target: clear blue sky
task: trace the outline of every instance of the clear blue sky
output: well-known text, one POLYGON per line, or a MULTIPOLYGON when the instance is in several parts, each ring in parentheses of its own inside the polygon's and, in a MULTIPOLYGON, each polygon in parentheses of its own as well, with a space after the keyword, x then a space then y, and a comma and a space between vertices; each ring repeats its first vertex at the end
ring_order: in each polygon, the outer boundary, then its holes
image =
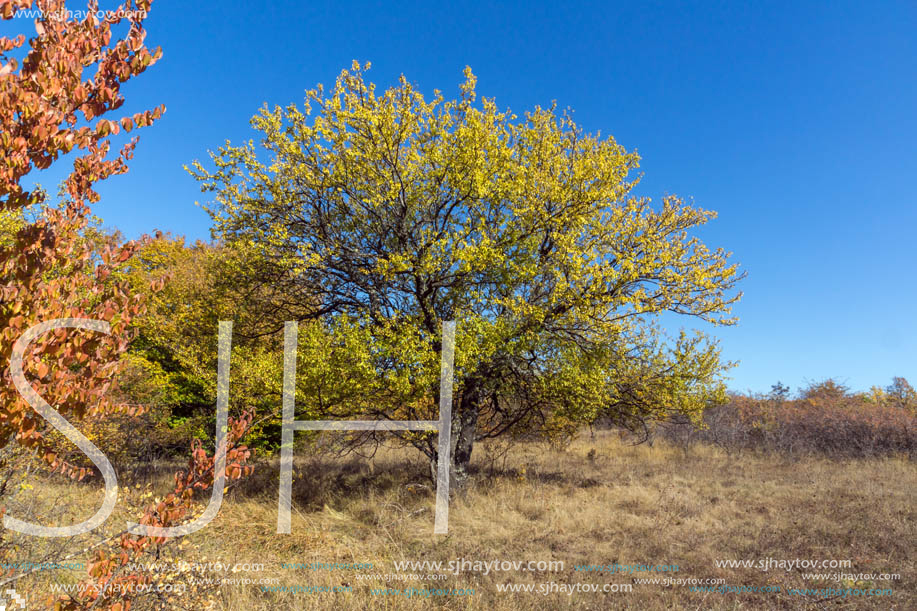
POLYGON ((157 228, 195 238, 208 236, 209 218, 194 202, 205 197, 181 167, 231 138, 236 143, 256 136, 247 123, 261 104, 301 103, 304 91, 319 82, 329 84, 354 58, 374 63, 368 78, 386 88, 402 73, 430 94, 435 87, 454 95, 466 64, 477 74, 479 92, 518 112, 553 101, 572 108, 587 130, 610 134, 643 157, 641 195, 679 194, 721 214, 701 235, 709 245, 727 247, 748 273, 736 328, 710 329, 722 339, 725 357, 742 362, 732 373, 731 388, 764 392, 778 379, 794 388, 832 375, 856 389, 887 383, 897 374, 917 383, 917 252, 915 248, 917 157, 917 3, 888 3, 613 3, 522 2, 513 4, 443 6, 428 2, 196 2, 157 0, 147 22, 149 44, 163 46, 164 60, 126 88, 130 111, 165 103, 168 112, 158 125, 144 130, 130 174, 107 181, 96 213, 131 237, 157 228))

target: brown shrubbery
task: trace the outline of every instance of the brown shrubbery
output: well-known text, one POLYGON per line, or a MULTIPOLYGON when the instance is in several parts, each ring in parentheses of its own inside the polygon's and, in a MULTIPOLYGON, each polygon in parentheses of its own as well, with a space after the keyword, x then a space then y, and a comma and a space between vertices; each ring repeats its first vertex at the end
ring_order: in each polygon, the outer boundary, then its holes
POLYGON ((831 380, 814 384, 801 392, 797 399, 788 399, 786 388, 778 385, 768 396, 733 395, 727 404, 708 409, 704 418, 706 429, 695 429, 687 423, 672 422, 658 427, 657 433, 682 445, 700 441, 714 444, 729 450, 742 449, 761 450, 792 454, 823 454, 840 457, 863 457, 902 454, 912 459, 917 457, 917 405, 893 390, 907 384, 902 378, 896 378, 896 382, 885 391, 875 388, 869 393, 852 394, 843 386, 831 380))

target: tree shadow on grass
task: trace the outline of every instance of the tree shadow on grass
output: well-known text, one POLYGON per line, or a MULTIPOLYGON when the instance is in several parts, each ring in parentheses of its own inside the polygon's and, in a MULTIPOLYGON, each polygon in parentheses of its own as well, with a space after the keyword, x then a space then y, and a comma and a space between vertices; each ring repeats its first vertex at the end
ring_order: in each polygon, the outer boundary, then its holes
MULTIPOLYGON (((371 491, 382 494, 397 488, 430 487, 429 467, 424 461, 407 459, 376 461, 372 463, 366 459, 352 457, 341 459, 326 457, 310 457, 294 460, 292 492, 292 502, 306 510, 320 510, 326 505, 336 505, 342 499, 352 499, 364 496, 371 491)), ((280 469, 279 460, 275 458, 256 462, 254 473, 235 484, 235 494, 250 498, 279 496, 280 469)))

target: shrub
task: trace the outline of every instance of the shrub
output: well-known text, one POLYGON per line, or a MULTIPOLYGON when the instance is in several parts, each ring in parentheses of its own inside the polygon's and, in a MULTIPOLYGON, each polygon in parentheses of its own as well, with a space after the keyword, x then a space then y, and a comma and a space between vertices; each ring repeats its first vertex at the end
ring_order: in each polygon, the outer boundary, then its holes
POLYGON ((790 401, 780 398, 733 395, 727 404, 707 409, 704 416, 704 428, 694 428, 686 422, 671 421, 658 428, 661 435, 682 444, 701 442, 713 443, 729 450, 750 449, 793 454, 809 454, 816 453, 839 457, 861 457, 903 454, 913 459, 917 454, 917 412, 899 405, 896 399, 875 402, 865 395, 849 393, 846 388, 830 380, 804 389, 798 398, 790 401))

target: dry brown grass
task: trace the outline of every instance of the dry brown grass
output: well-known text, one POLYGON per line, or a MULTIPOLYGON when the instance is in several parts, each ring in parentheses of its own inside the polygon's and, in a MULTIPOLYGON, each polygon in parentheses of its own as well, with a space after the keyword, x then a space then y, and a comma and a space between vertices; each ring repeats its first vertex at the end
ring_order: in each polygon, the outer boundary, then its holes
MULTIPOLYGON (((917 608, 915 502, 917 467, 904 458, 832 461, 811 457, 799 460, 747 453, 729 455, 708 445, 681 449, 665 444, 631 446, 606 431, 591 439, 587 434, 564 452, 533 444, 517 447, 502 461, 490 462, 479 449, 473 483, 451 502, 448 537, 433 536, 433 495, 426 477, 428 466, 408 451, 386 450, 371 460, 300 461, 294 481, 293 535, 277 535, 277 467, 263 464, 249 481, 229 494, 218 518, 171 553, 192 562, 221 560, 266 564, 264 572, 227 574, 234 578, 278 577, 283 585, 353 586, 352 593, 264 593, 256 586, 224 586, 213 591, 213 608, 234 611, 289 609, 483 609, 494 611, 523 609, 912 609, 917 608), (574 564, 677 564, 680 572, 658 577, 723 578, 732 586, 781 585, 780 594, 696 593, 686 586, 634 585, 631 593, 522 594, 496 592, 500 583, 632 583, 632 578, 652 578, 654 574, 606 575, 574 571, 574 564), (437 582, 388 583, 357 580, 353 570, 323 571, 281 569, 281 563, 331 562, 372 562, 372 573, 394 573, 393 560, 452 560, 458 558, 488 560, 564 560, 563 572, 491 572, 488 576, 468 572, 437 582), (899 573, 902 579, 862 587, 891 587, 895 594, 885 597, 855 597, 825 601, 785 593, 789 587, 838 587, 843 584, 802 580, 801 571, 715 568, 714 559, 768 559, 848 559, 854 562, 848 573, 899 573), (475 588, 475 596, 416 598, 370 595, 370 587, 429 587, 475 588)), ((51 579, 74 580, 79 576, 57 573, 36 575, 27 586, 37 595, 51 579)), ((170 608, 200 608, 200 602, 185 601, 170 608)), ((158 485, 165 489, 165 476, 158 476, 158 485)))

